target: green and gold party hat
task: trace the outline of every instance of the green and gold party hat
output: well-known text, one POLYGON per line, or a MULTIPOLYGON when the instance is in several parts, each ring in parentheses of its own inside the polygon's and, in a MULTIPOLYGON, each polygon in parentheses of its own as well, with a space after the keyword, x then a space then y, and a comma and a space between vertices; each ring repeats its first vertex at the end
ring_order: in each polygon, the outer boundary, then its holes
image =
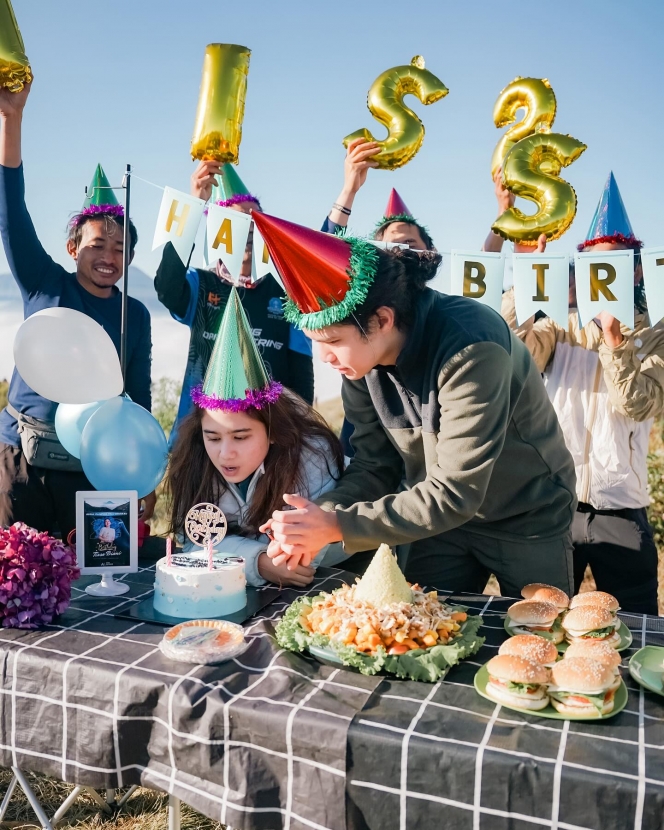
POLYGON ((227 163, 222 165, 220 173, 218 177, 219 182, 218 186, 213 187, 211 201, 216 204, 223 207, 230 207, 235 204, 243 202, 253 202, 260 208, 260 203, 257 197, 251 194, 232 164, 227 163))

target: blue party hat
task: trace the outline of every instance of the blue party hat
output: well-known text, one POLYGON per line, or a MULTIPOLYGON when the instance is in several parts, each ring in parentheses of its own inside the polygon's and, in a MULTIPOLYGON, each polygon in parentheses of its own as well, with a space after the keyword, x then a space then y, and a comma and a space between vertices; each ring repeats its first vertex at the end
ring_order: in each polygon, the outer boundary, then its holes
POLYGON ((610 172, 594 215, 585 241, 577 247, 580 251, 601 243, 620 243, 638 250, 642 247, 642 242, 636 238, 628 216, 614 175, 610 172))

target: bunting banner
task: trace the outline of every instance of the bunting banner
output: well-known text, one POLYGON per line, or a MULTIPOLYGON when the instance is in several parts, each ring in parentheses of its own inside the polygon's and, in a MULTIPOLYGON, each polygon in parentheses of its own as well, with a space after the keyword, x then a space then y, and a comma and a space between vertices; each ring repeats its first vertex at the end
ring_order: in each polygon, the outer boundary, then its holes
POLYGON ((234 281, 238 281, 240 276, 251 225, 251 218, 249 214, 216 205, 209 205, 208 209, 206 226, 207 256, 207 262, 210 266, 218 260, 222 262, 234 281))
POLYGON ((170 241, 185 265, 187 265, 193 249, 195 239, 205 207, 204 201, 188 194, 181 192, 169 187, 165 187, 160 207, 155 230, 152 251, 170 241))
POLYGON ((253 223, 252 278, 252 282, 256 282, 271 273, 285 292, 285 287, 269 254, 267 246, 257 227, 253 223))
POLYGON ((652 324, 664 318, 664 247, 642 248, 641 255, 644 285, 647 299, 649 316, 652 324))
POLYGON ((583 252, 575 254, 575 269, 576 297, 580 323, 582 328, 604 311, 632 330, 634 326, 634 252, 630 250, 583 252))
POLYGON ((567 328, 569 309, 569 257, 565 254, 514 254, 513 263, 514 297, 517 322, 520 325, 538 312, 543 312, 561 327, 567 328))
POLYGON ((502 295, 505 263, 503 253, 475 252, 452 250, 451 255, 451 269, 450 294, 472 298, 500 312, 502 295))

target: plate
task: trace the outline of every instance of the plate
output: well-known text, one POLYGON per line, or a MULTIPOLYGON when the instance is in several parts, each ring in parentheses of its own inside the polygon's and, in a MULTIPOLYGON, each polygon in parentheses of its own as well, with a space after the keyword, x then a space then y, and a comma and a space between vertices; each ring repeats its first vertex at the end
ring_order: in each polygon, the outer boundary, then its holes
POLYGON ((629 673, 635 681, 647 689, 657 694, 664 695, 664 647, 649 645, 637 651, 631 658, 629 662, 629 673))
MULTIPOLYGON (((620 652, 626 650, 632 645, 633 637, 631 631, 624 622, 620 621, 620 625, 618 630, 621 640, 620 644, 616 650, 620 652)), ((504 623, 504 628, 510 637, 515 635, 512 629, 508 625, 508 618, 506 615, 504 623)), ((568 642, 563 642, 556 645, 559 653, 564 653, 568 647, 568 642)))
POLYGON ((343 667, 344 669, 359 672, 359 669, 351 666, 345 666, 337 653, 330 646, 316 646, 309 644, 306 648, 309 653, 322 664, 337 667, 343 667))
POLYGON ((479 695, 494 703, 498 703, 505 708, 525 714, 552 719, 576 721, 593 721, 606 720, 613 717, 625 708, 628 700, 628 692, 623 679, 615 695, 614 709, 609 714, 590 717, 581 716, 577 717, 560 713, 549 704, 546 708, 538 711, 529 710, 506 704, 495 700, 486 693, 486 687, 489 675, 486 664, 479 669, 474 678, 474 686, 479 695))

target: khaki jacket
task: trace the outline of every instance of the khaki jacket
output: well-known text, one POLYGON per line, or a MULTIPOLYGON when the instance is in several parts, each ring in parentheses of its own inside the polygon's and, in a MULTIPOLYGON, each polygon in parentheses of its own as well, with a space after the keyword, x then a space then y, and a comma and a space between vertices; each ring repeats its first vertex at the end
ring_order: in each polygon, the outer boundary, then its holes
POLYGON ((527 346, 544 378, 546 389, 558 415, 565 439, 575 464, 578 499, 599 509, 639 508, 649 505, 647 482, 647 459, 649 435, 654 420, 664 412, 664 325, 651 326, 647 315, 637 314, 634 331, 622 326, 624 340, 616 349, 610 349, 604 341, 601 329, 593 320, 581 329, 577 312, 570 313, 568 328, 564 329, 549 318, 530 319, 517 327, 512 290, 503 295, 502 314, 512 329, 527 346))

